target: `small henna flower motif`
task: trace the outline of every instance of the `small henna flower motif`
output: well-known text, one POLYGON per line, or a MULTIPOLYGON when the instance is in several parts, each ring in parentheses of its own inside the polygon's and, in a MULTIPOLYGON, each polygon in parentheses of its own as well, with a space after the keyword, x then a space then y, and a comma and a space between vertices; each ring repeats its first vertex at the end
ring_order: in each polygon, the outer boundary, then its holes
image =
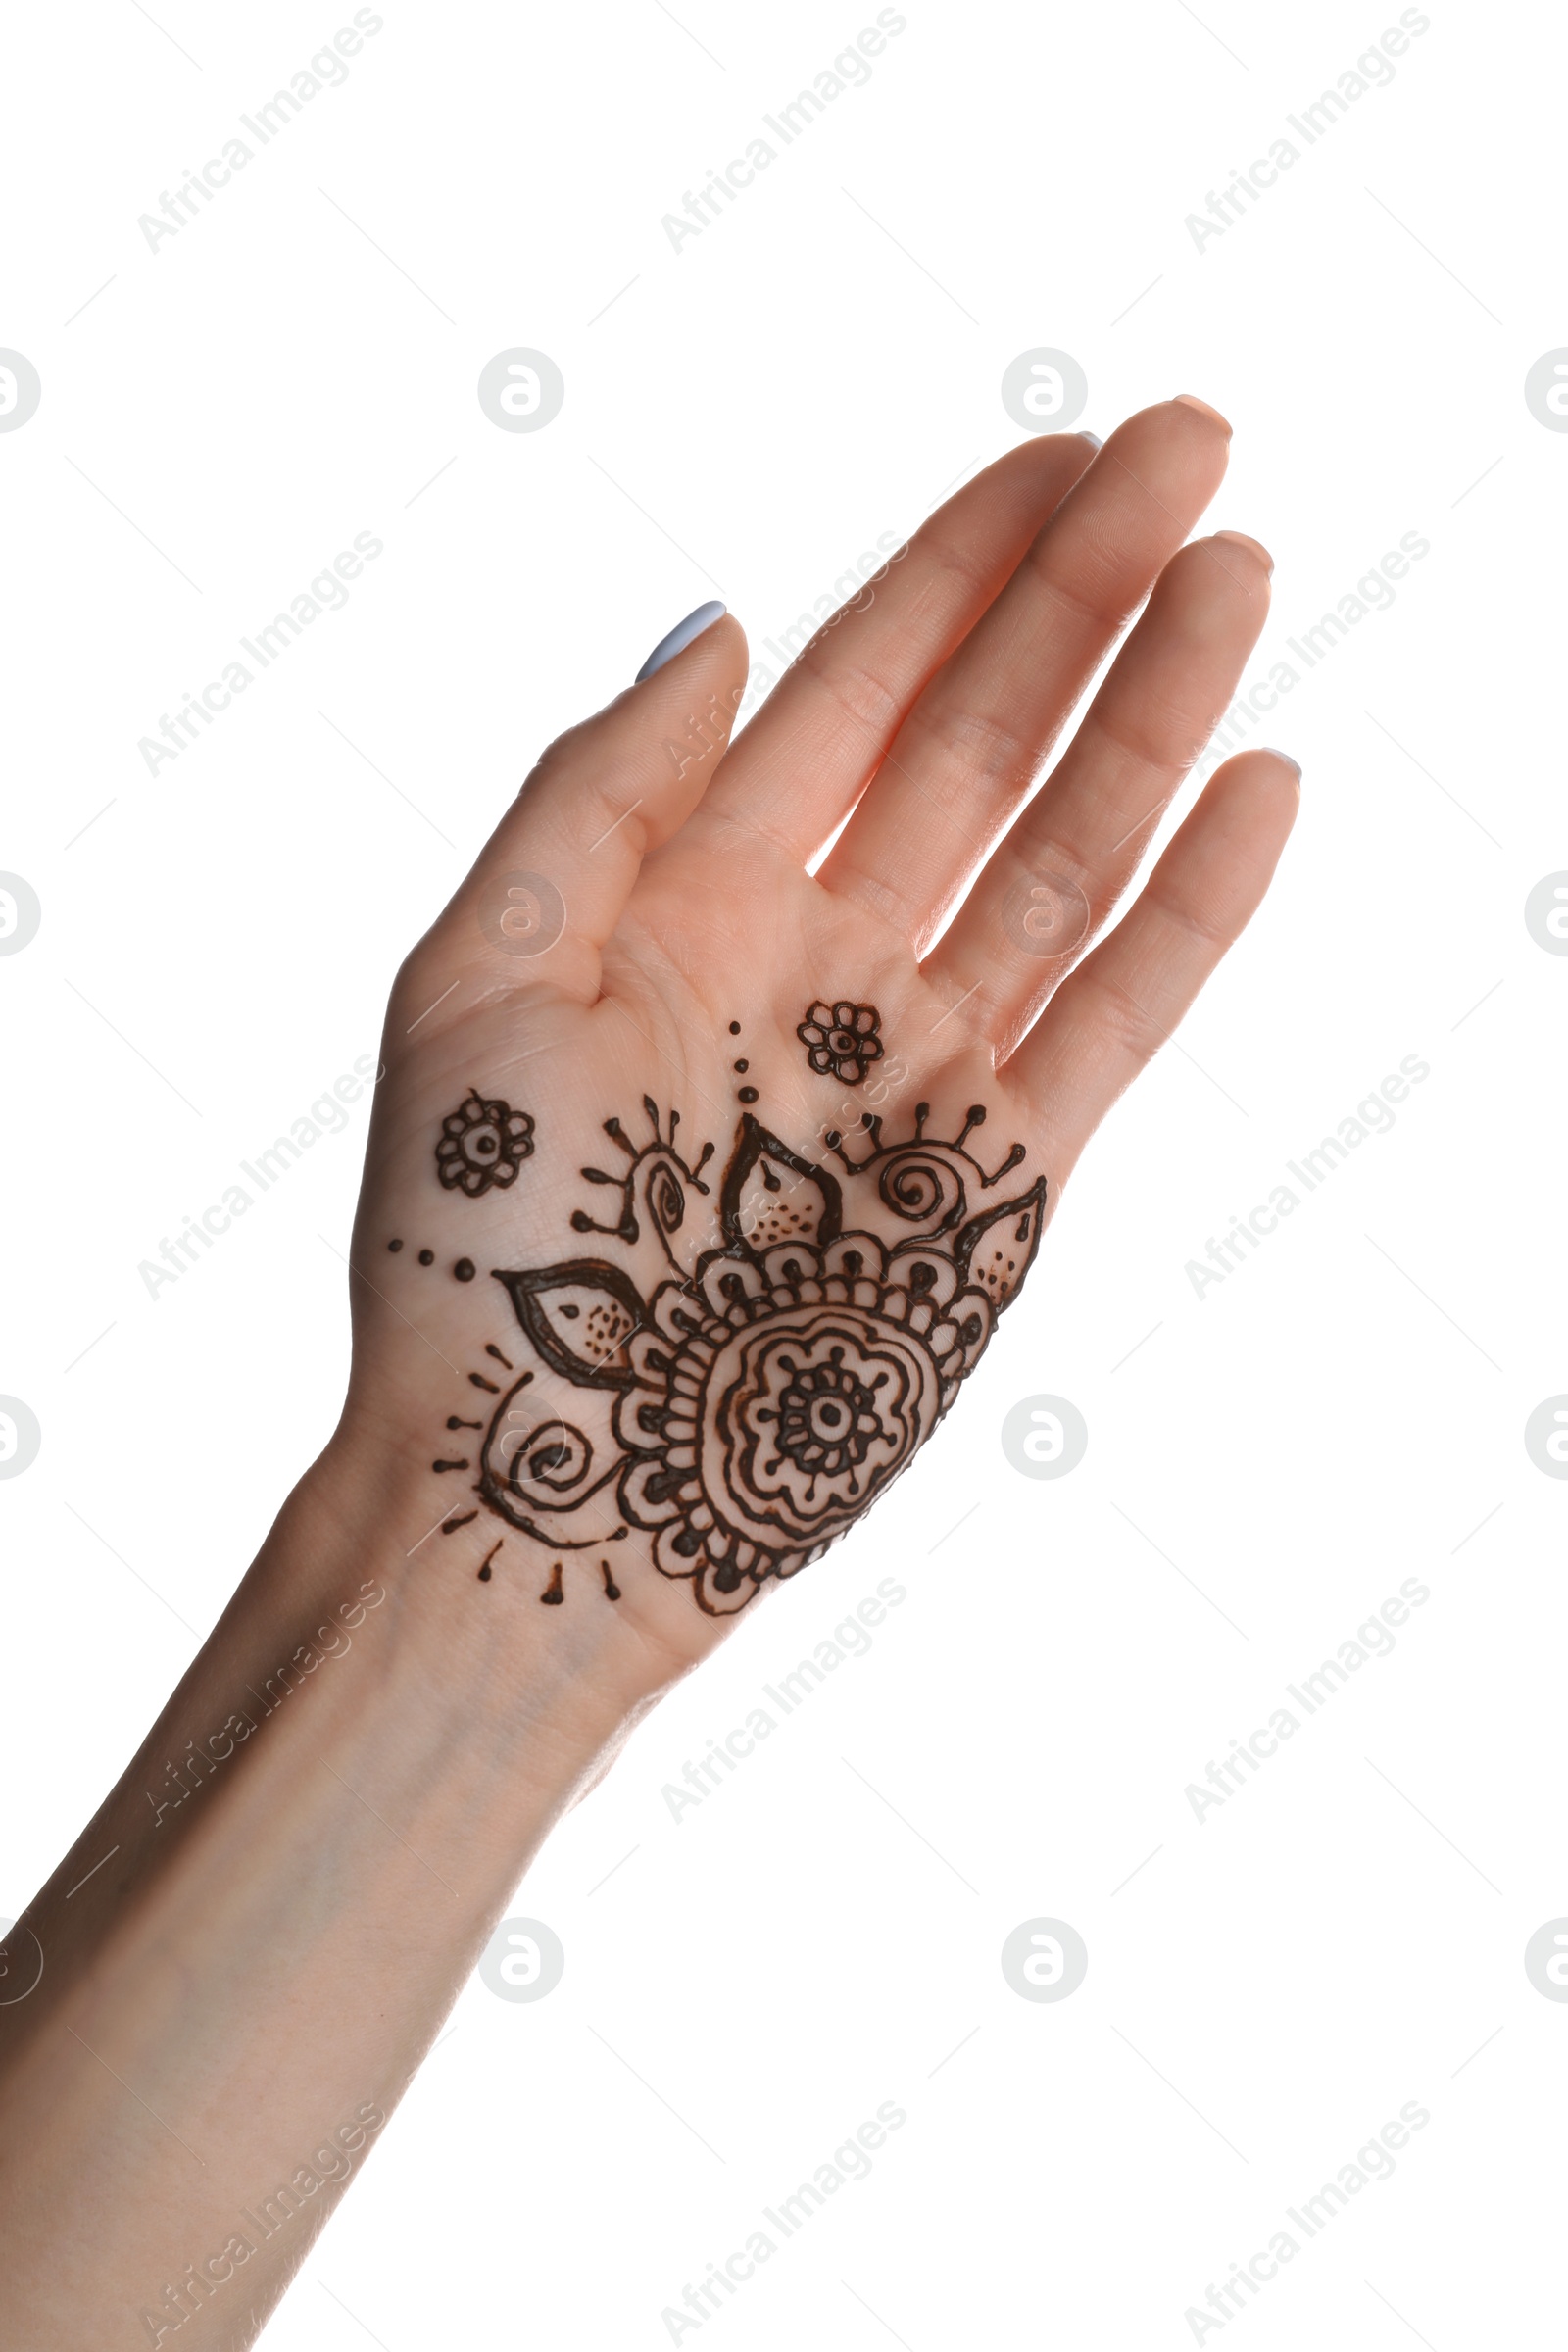
POLYGON ((812 1004, 796 1033, 808 1047, 810 1068, 852 1086, 862 1082, 870 1064, 883 1057, 884 1047, 878 1032, 880 1017, 876 1007, 843 1001, 830 1004, 819 1001, 812 1004))
POLYGON ((441 1185, 449 1189, 461 1188, 472 1198, 493 1187, 506 1188, 515 1180, 522 1161, 533 1152, 534 1119, 526 1112, 512 1109, 503 1100, 484 1100, 472 1089, 458 1110, 444 1118, 442 1136, 435 1149, 441 1185))

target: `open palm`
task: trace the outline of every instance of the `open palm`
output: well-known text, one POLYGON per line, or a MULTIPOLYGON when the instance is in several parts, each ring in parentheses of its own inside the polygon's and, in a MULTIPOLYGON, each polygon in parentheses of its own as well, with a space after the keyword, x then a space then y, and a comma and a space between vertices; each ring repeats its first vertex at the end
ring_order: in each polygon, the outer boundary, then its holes
POLYGON ((1130 418, 1099 453, 1081 435, 1032 440, 971 481, 814 639, 731 749, 726 740, 747 673, 743 634, 728 616, 547 752, 455 899, 398 975, 355 1246, 356 1355, 344 1435, 392 1435, 405 1474, 412 1566, 575 1662, 612 1646, 634 1689, 692 1661, 769 1580, 795 1574, 868 1508, 938 1424, 1026 1272, 1061 1187, 1099 1119, 1173 1027, 1259 902, 1295 815, 1298 773, 1277 754, 1246 753, 1219 768, 1112 933, 1094 944, 1233 687, 1267 612, 1268 558, 1239 534, 1183 544, 1224 473, 1229 428, 1201 404, 1176 400, 1130 418), (1148 605, 1044 786, 1035 784, 1073 706, 1145 600, 1148 605))

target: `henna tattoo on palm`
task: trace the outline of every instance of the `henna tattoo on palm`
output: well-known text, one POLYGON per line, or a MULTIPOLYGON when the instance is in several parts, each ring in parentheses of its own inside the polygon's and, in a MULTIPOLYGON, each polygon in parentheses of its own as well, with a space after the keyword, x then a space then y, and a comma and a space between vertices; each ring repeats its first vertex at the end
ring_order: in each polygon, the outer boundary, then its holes
POLYGON ((534 1119, 526 1112, 513 1109, 504 1100, 483 1098, 472 1087, 459 1108, 444 1119, 434 1154, 442 1187, 463 1190, 469 1198, 514 1184, 523 1160, 533 1153, 534 1119))
MULTIPOLYGON (((618 1195, 610 1218, 573 1211, 571 1230, 600 1240, 603 1253, 492 1271, 513 1303, 517 1364, 491 1342, 486 1353, 514 1376, 505 1390, 486 1373, 469 1372, 469 1384, 496 1396, 477 1453, 436 1459, 437 1471, 474 1471, 474 1504, 442 1522, 449 1534, 488 1512, 549 1571, 541 1601, 560 1606, 570 1562, 591 1560, 607 1599, 620 1599, 610 1551, 634 1530, 648 1538, 656 1569, 690 1586, 698 1607, 715 1617, 739 1611, 769 1578, 788 1578, 821 1555, 899 1476, 949 1409, 1033 1262, 1043 1230, 1046 1179, 1000 1200, 994 1191, 1025 1155, 1016 1143, 989 1175, 968 1145, 986 1110, 973 1104, 951 1141, 928 1133, 929 1105, 916 1105, 912 1135, 893 1141, 873 1113, 849 1137, 829 1130, 820 1161, 802 1155, 745 1109, 720 1176, 710 1143, 688 1160, 678 1143, 679 1117, 643 1098, 650 1135, 639 1144, 617 1116, 603 1123, 627 1165, 581 1170, 585 1182, 618 1195)), ((487 1581, 501 1544, 491 1544, 478 1574, 487 1581)), ((482 1426, 453 1413, 448 1430, 482 1426)))
POLYGON ((809 1007, 795 1033, 808 1048, 808 1060, 812 1070, 852 1086, 862 1083, 870 1066, 882 1058, 885 1050, 880 1034, 880 1014, 875 1006, 843 1001, 832 1004, 817 1000, 809 1007))

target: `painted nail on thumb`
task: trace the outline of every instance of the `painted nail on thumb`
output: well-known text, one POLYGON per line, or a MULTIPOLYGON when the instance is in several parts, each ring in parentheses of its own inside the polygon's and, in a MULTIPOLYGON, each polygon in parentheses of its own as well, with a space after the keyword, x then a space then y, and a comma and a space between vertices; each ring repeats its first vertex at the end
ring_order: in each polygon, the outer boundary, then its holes
POLYGON ((710 600, 699 606, 656 645, 637 673, 634 683, 640 683, 662 667, 726 612, 726 606, 718 600, 710 600))

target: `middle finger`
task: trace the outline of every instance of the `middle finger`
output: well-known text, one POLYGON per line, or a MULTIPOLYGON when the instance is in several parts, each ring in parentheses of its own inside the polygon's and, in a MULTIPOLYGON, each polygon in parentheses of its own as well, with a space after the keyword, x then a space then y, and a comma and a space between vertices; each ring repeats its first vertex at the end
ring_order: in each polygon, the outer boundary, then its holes
POLYGON ((1009 584, 927 686, 901 726, 876 778, 817 874, 827 888, 890 920, 922 952, 1028 794, 1042 760, 1103 656, 1212 497, 1225 469, 1230 427, 1211 409, 1185 396, 1136 415, 1114 434, 1034 542, 1009 584))

